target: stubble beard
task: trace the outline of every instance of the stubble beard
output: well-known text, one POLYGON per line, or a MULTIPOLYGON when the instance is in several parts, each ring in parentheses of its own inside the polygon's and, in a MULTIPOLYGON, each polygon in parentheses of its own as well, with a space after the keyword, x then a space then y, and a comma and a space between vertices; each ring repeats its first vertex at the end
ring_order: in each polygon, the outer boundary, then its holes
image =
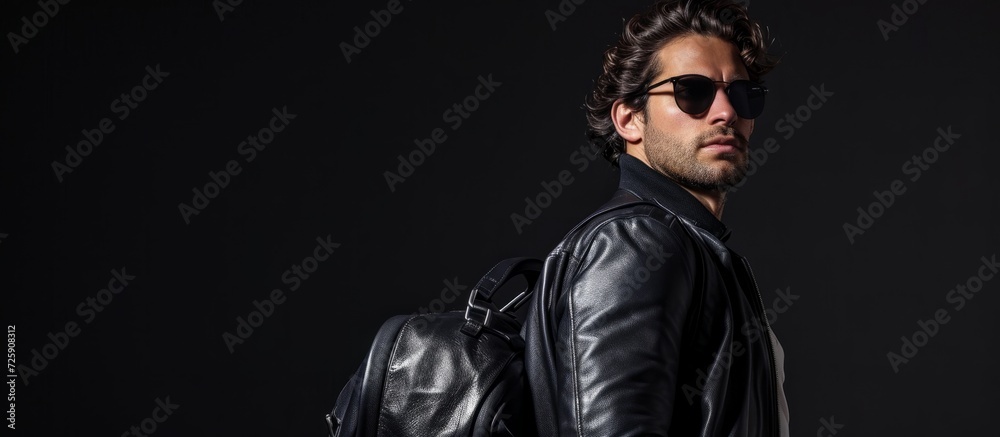
POLYGON ((688 141, 666 132, 661 131, 647 123, 645 127, 645 153, 652 168, 669 177, 681 185, 702 191, 710 191, 725 192, 738 183, 745 177, 748 169, 747 144, 746 138, 732 127, 722 126, 707 131, 688 141), (699 148, 709 140, 719 135, 734 136, 740 142, 741 150, 731 153, 722 154, 710 165, 698 160, 699 148), (726 161, 726 165, 720 166, 718 161, 726 161))

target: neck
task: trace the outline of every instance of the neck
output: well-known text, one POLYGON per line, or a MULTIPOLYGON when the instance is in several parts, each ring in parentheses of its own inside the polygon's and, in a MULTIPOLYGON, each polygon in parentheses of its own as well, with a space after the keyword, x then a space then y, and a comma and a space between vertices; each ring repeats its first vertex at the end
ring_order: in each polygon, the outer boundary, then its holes
MULTIPOLYGON (((661 174, 672 180, 691 194, 712 214, 721 222, 721 218, 726 198, 726 192, 725 188, 709 189, 693 188, 677 181, 668 175, 657 170, 661 174)), ((650 163, 644 151, 640 149, 628 153, 644 162, 649 167, 655 169, 650 163)))

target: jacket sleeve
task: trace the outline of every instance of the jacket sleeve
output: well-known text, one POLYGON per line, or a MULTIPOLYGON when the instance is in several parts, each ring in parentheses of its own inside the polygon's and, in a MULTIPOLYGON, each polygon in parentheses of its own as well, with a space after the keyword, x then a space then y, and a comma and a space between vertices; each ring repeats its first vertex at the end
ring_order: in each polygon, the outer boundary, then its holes
POLYGON ((578 255, 578 267, 567 271, 562 292, 555 303, 556 343, 555 357, 557 394, 556 404, 560 435, 609 436, 667 435, 675 402, 684 402, 677 385, 682 336, 693 297, 692 282, 680 229, 681 224, 673 216, 666 219, 643 216, 620 217, 601 225, 588 245, 578 255))

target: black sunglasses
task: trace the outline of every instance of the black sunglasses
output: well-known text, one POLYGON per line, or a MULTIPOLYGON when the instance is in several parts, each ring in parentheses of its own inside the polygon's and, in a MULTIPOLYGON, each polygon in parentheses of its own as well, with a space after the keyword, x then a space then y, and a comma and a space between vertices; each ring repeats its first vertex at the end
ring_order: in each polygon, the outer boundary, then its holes
POLYGON ((739 117, 746 119, 753 119, 760 115, 763 110, 767 89, 763 86, 750 80, 742 79, 730 82, 716 81, 704 76, 696 74, 687 74, 669 78, 656 83, 648 87, 645 92, 649 93, 652 89, 669 82, 674 83, 674 92, 675 102, 682 111, 688 114, 701 114, 711 106, 715 99, 717 83, 727 84, 724 90, 739 117))

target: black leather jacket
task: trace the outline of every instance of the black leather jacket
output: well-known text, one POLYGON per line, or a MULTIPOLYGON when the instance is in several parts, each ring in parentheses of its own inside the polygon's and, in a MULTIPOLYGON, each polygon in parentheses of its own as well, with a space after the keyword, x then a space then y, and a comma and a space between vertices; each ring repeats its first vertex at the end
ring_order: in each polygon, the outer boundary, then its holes
POLYGON ((525 361, 540 436, 777 436, 779 431, 774 355, 762 301, 747 261, 724 245, 729 233, 725 226, 684 189, 629 154, 620 156, 621 173, 618 196, 633 196, 656 203, 625 206, 591 218, 569 235, 547 256, 523 331, 527 346, 525 361))

